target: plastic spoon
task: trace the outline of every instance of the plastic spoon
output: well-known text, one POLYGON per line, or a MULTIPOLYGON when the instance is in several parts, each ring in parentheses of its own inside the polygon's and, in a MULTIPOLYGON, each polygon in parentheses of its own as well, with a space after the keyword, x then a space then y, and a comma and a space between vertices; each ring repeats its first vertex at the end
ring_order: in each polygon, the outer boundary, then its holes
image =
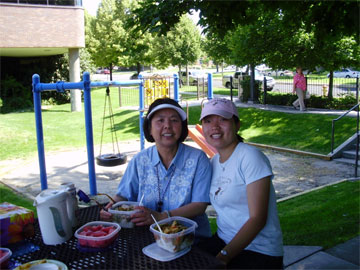
POLYGON ((144 194, 143 194, 140 200, 139 205, 139 206, 143 206, 142 202, 144 197, 144 194))
MULTIPOLYGON (((150 214, 158 228, 161 233, 163 233, 163 232, 160 226, 152 214, 150 214)), ((161 235, 160 238, 164 246, 166 246, 166 244, 161 235)))

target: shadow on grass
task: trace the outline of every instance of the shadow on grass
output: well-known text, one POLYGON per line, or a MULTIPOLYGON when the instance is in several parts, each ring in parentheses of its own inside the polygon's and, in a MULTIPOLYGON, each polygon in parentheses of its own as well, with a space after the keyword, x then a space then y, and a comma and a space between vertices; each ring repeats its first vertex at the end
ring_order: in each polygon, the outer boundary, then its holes
MULTIPOLYGON (((114 114, 113 116, 115 120, 114 121, 117 119, 126 119, 119 122, 115 123, 114 124, 115 131, 124 130, 128 133, 139 134, 139 115, 137 115, 129 117, 128 115, 134 113, 134 111, 130 110, 125 110, 114 114)), ((111 132, 110 116, 109 115, 105 117, 104 121, 105 131, 107 132, 111 132)))

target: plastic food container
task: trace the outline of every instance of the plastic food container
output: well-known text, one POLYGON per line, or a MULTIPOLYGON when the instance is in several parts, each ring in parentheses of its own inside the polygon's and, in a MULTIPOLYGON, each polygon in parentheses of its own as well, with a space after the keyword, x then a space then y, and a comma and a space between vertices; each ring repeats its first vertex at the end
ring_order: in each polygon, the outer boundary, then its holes
POLYGON ((0 269, 8 269, 9 260, 12 254, 11 250, 7 248, 0 248, 0 269))
POLYGON ((124 201, 120 201, 115 204, 108 210, 113 216, 113 222, 115 222, 119 224, 122 228, 133 228, 135 223, 131 222, 131 215, 139 211, 138 209, 134 209, 134 207, 139 205, 139 202, 124 201), (123 208, 127 208, 130 210, 117 210, 119 207, 123 208))
POLYGON ((175 220, 179 224, 186 227, 186 229, 176 233, 163 233, 159 232, 155 223, 150 226, 150 230, 153 234, 155 239, 158 246, 170 252, 176 253, 186 248, 191 246, 194 242, 195 230, 198 226, 196 222, 192 220, 186 218, 174 216, 160 221, 158 223, 162 229, 164 224, 171 225, 175 220))
POLYGON ((107 247, 113 243, 117 237, 119 232, 121 228, 119 224, 110 222, 95 221, 87 223, 78 229, 75 233, 75 237, 78 238, 78 243, 80 248, 89 248, 102 249, 107 247))

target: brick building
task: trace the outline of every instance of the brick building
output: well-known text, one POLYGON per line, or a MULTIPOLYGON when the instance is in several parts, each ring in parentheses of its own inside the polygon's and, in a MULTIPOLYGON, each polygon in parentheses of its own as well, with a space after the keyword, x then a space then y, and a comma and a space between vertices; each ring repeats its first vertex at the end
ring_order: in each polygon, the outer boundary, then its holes
MULTIPOLYGON (((68 0, 64 1, 48 0, 0 0, 0 57, 34 57, 55 55, 69 53, 69 59, 70 81, 80 81, 80 62, 79 49, 85 47, 84 16, 84 11, 81 0, 68 0)), ((71 92, 72 102, 72 111, 76 111, 81 110, 81 92, 76 90, 71 92)))

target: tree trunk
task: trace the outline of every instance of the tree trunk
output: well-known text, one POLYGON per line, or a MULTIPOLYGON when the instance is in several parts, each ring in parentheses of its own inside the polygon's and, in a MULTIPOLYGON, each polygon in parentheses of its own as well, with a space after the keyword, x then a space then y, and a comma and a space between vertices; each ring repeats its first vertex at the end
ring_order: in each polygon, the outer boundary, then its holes
POLYGON ((328 99, 331 100, 333 99, 333 72, 331 69, 329 79, 329 86, 328 95, 328 99))
POLYGON ((250 97, 248 101, 248 103, 254 104, 253 103, 255 102, 254 97, 254 86, 255 70, 254 65, 251 65, 250 68, 251 72, 250 83, 250 97))
POLYGON ((113 66, 111 62, 110 64, 110 68, 109 66, 110 72, 110 81, 112 81, 113 76, 112 78, 113 66))
POLYGON ((140 74, 141 70, 141 64, 139 63, 137 63, 137 73, 140 74))
POLYGON ((189 86, 189 79, 188 68, 188 64, 186 64, 186 76, 187 84, 185 85, 189 86))

